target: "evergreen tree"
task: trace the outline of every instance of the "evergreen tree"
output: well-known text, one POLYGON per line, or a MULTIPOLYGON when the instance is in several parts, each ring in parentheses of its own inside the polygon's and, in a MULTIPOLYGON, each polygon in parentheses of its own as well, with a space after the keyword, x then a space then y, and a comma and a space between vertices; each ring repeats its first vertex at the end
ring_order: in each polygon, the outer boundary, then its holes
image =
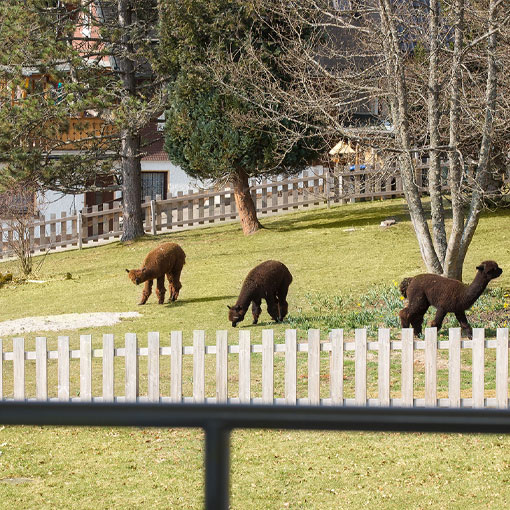
MULTIPOLYGON (((283 144, 282 129, 289 133, 293 130, 277 124, 260 124, 253 114, 254 107, 240 94, 230 95, 225 86, 228 76, 217 71, 220 67, 211 65, 242 49, 243 40, 247 37, 255 38, 255 44, 264 51, 263 57, 270 67, 273 58, 281 52, 281 47, 268 38, 266 23, 275 23, 275 19, 260 20, 254 13, 252 3, 241 0, 232 1, 220 0, 201 1, 195 0, 163 1, 161 8, 161 65, 162 71, 173 79, 169 88, 169 104, 166 121, 166 149, 171 160, 191 176, 204 180, 211 179, 218 183, 231 182, 244 234, 253 234, 260 226, 249 190, 249 178, 296 173, 319 156, 322 145, 315 129, 308 127, 296 143, 289 136, 283 144)), ((288 77, 281 73, 278 78, 283 87, 288 77)))

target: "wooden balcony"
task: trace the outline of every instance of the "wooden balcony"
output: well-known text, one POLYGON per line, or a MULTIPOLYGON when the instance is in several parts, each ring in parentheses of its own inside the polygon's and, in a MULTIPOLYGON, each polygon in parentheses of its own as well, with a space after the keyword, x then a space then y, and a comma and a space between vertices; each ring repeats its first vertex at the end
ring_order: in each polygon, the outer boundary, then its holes
POLYGON ((96 148, 106 148, 112 145, 112 137, 116 132, 115 127, 107 123, 102 119, 98 117, 94 117, 82 116, 82 117, 69 119, 67 129, 68 130, 60 132, 59 141, 64 142, 57 148, 60 150, 82 150, 96 148))

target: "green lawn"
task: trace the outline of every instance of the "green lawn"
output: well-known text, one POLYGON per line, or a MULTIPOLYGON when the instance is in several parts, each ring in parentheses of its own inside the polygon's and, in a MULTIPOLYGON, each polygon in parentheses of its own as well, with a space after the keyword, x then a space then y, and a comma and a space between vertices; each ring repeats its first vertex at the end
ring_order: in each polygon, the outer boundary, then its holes
MULTIPOLYGON (((229 327, 226 305, 234 303, 246 273, 256 264, 270 258, 283 261, 295 276, 289 292, 289 320, 283 324, 271 324, 265 308, 257 327, 246 320, 239 326, 250 329, 253 342, 260 343, 262 329, 272 327, 280 341, 286 328, 296 327, 303 339, 309 326, 326 330, 358 308, 371 309, 379 292, 389 292, 402 278, 425 271, 403 201, 395 200, 310 210, 261 220, 267 228, 252 237, 244 237, 237 223, 142 239, 127 245, 116 243, 99 247, 48 255, 36 277, 46 283, 12 283, 1 287, 0 321, 22 317, 76 312, 139 311, 143 316, 108 328, 25 334, 27 348, 32 349, 35 336, 47 336, 50 349, 55 347, 57 335, 69 335, 76 346, 80 334, 93 334, 94 346, 100 346, 102 333, 113 333, 121 346, 125 332, 136 332, 143 347, 148 331, 160 331, 162 345, 168 345, 170 330, 183 330, 185 344, 192 344, 192 329, 206 329, 206 343, 214 343, 216 329, 229 329, 229 343, 236 343, 238 331, 229 327), (143 308, 136 305, 142 289, 130 283, 124 270, 139 267, 146 253, 160 241, 171 240, 181 244, 187 255, 178 302, 158 306, 154 295, 143 308), (397 225, 383 230, 379 223, 390 216, 397 219, 397 225)), ((510 437, 485 436, 264 431, 236 431, 232 438, 232 509, 310 508, 336 509, 365 507, 395 509, 414 508, 507 508, 510 497, 510 437)), ((202 508, 202 432, 195 430, 92 429, 94 428, 0 427, 0 508, 81 508, 202 508)), ((491 283, 487 301, 472 311, 473 321, 490 320, 492 329, 508 321, 507 295, 510 288, 510 210, 483 215, 465 264, 464 281, 470 281, 480 260, 495 259, 504 270, 502 277, 491 283), (502 313, 486 316, 496 308, 502 313)), ((394 318, 396 304, 372 319, 374 328, 394 318)), ((14 262, 0 264, 0 273, 16 272, 14 262)), ((5 361, 4 388, 8 388, 8 367, 5 361)), ((10 339, 4 339, 4 350, 10 349, 10 339)), ((346 368, 346 377, 352 377, 352 368, 346 368)), ((346 323, 347 335, 354 335, 346 323)))

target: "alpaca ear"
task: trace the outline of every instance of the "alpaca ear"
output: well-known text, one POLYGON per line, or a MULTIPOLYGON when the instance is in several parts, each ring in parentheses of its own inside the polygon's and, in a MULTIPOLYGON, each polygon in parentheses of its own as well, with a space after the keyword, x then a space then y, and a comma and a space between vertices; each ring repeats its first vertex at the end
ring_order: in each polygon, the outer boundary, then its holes
POLYGON ((480 265, 476 267, 477 270, 482 271, 485 269, 484 265, 480 265))
POLYGON ((146 267, 143 267, 141 270, 142 273, 146 272, 146 267))
POLYGON ((129 273, 129 271, 130 270, 126 269, 126 272, 129 273))
POLYGON ((232 308, 232 307, 228 305, 227 306, 227 307, 230 311, 232 308))

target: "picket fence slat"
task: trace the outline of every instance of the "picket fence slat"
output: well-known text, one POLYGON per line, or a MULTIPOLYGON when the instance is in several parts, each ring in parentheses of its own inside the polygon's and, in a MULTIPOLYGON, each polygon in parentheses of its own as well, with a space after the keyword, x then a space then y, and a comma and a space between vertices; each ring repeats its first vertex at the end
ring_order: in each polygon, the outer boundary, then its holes
POLYGON ((228 398, 228 338, 227 331, 223 330, 221 331, 217 331, 216 338, 216 398, 218 403, 226 403, 228 398))
POLYGON ((402 329, 402 378, 401 382, 402 394, 402 406, 413 406, 414 371, 414 349, 413 328, 402 329))
POLYGON ((195 330, 193 333, 193 402, 198 403, 203 403, 205 400, 205 380, 204 376, 205 372, 205 332, 201 330, 195 330))
POLYGON ((436 407, 437 403, 437 328, 426 328, 425 331, 425 405, 429 407, 436 407))
POLYGON ((160 398, 160 365, 159 361, 160 351, 160 340, 158 332, 149 332, 148 337, 148 400, 151 402, 159 402, 160 398))
POLYGON ((35 341, 36 343, 36 399, 40 401, 46 401, 48 398, 47 369, 47 341, 45 337, 36 337, 35 341))
POLYGON ((125 398, 126 402, 136 402, 138 397, 139 383, 138 346, 138 342, 137 335, 132 333, 126 333, 125 338, 125 398))
POLYGON ((308 396, 310 405, 315 405, 319 404, 320 398, 320 330, 316 329, 310 329, 308 332, 308 396))
POLYGON ((240 331, 239 336, 239 399, 241 403, 250 403, 251 397, 251 359, 250 336, 250 331, 240 331))
POLYGON ((183 351, 182 346, 182 331, 172 331, 171 334, 171 401, 174 403, 178 403, 182 402, 182 355, 183 351))
POLYGON ((285 335, 285 402, 288 404, 296 404, 297 398, 297 332, 294 328, 290 330, 286 330, 285 335))
POLYGON ((262 402, 268 404, 273 403, 274 393, 274 347, 273 330, 263 330, 262 333, 262 402))
POLYGON ((391 330, 380 328, 375 341, 368 341, 367 329, 355 329, 354 338, 345 336, 344 329, 333 330, 321 341, 321 330, 309 329, 306 342, 299 341, 297 329, 285 330, 285 343, 276 343, 273 329, 261 330, 261 344, 253 343, 248 329, 239 331, 238 342, 230 345, 227 331, 217 331, 215 345, 206 345, 205 330, 194 330, 192 345, 183 346, 182 331, 171 331, 170 346, 161 346, 159 332, 148 332, 146 346, 139 347, 137 334, 127 333, 123 347, 115 348, 113 335, 103 335, 102 349, 92 349, 92 336, 80 335, 80 349, 70 349, 70 339, 66 336, 58 337, 57 351, 49 351, 46 337, 35 338, 35 351, 25 351, 25 339, 13 338, 11 351, 3 352, 6 342, 0 339, 0 398, 10 400, 49 400, 48 374, 56 362, 58 375, 57 399, 61 401, 146 402, 213 402, 372 406, 479 407, 507 408, 509 404, 509 328, 498 328, 496 338, 485 338, 485 329, 473 329, 473 339, 461 339, 460 328, 450 328, 448 340, 438 340, 436 328, 425 328, 425 339, 414 339, 412 329, 401 330, 401 340, 391 340, 391 330), (438 398, 438 370, 441 359, 440 352, 448 352, 448 397, 438 398), (228 360, 230 355, 238 356, 238 395, 229 396, 228 360), (102 359, 102 395, 94 395, 92 368, 93 358, 102 359), (124 358, 124 395, 115 395, 115 358, 124 358), (354 362, 354 395, 346 398, 344 394, 345 365, 354 362), (472 373, 471 394, 461 395, 461 369, 472 373), (215 391, 206 393, 206 378, 211 356, 216 357, 211 379, 215 379, 215 391), (161 356, 170 358, 170 372, 162 376, 171 384, 161 391, 161 356), (142 366, 147 376, 146 394, 139 395, 140 358, 146 359, 142 366), (35 361, 35 395, 27 394, 26 377, 32 378, 31 361, 35 361), (252 364, 257 366, 256 373, 261 373, 261 379, 256 381, 258 394, 253 397, 251 383, 252 364), (401 362, 400 390, 392 390, 392 382, 398 375, 392 361, 401 362), (461 366, 461 350, 471 350, 471 367, 461 366), (192 395, 183 395, 183 381, 190 378, 188 371, 192 372, 192 395), (307 382, 307 394, 298 397, 298 376, 307 382), (321 382, 329 378, 329 393, 321 398, 321 382), (71 396, 70 381, 79 382, 79 396, 71 396), (284 381, 284 396, 275 396, 275 386, 284 381), (375 373, 369 367, 377 356, 377 381, 373 382, 375 373), (298 365, 299 353, 306 353, 307 361, 298 365), (415 371, 425 377, 414 380, 415 371), (5 390, 7 374, 9 395, 5 390), (485 388, 485 379, 492 389, 485 388), (186 355, 191 363, 183 362, 186 355), (79 374, 70 372, 79 369, 79 374))
POLYGON ((114 402, 114 336, 111 334, 104 334, 103 337, 103 392, 102 398, 104 402, 114 402))
POLYGON ((379 347, 378 356, 378 384, 379 406, 390 406, 390 365, 391 361, 390 350, 390 329, 379 329, 378 334, 379 347))
POLYGON ((335 329, 331 331, 330 339, 331 341, 330 368, 330 394, 333 405, 341 405, 343 402, 344 387, 343 389, 343 379, 344 373, 343 368, 344 346, 343 333, 343 329, 335 329))
POLYGON ((24 338, 18 338, 13 338, 13 362, 14 384, 14 400, 22 401, 25 400, 25 365, 24 361, 25 357, 24 348, 24 338))
POLYGON ((473 408, 480 408, 484 406, 484 363, 485 359, 484 354, 484 330, 480 328, 473 328, 472 366, 472 382, 473 408))
POLYGON ((69 401, 70 397, 70 368, 69 364, 70 358, 69 337, 59 336, 58 339, 58 401, 69 401))
POLYGON ((509 336, 508 329, 498 328, 497 333, 496 362, 496 393, 497 407, 502 408, 508 407, 508 381, 509 369, 508 365, 509 357, 509 336))
POLYGON ((449 398, 449 407, 461 407, 461 328, 451 328, 449 331, 449 362, 448 366, 449 370, 449 388, 448 392, 449 398))
POLYGON ((88 402, 92 400, 92 340, 91 335, 81 335, 80 338, 80 401, 88 402))

